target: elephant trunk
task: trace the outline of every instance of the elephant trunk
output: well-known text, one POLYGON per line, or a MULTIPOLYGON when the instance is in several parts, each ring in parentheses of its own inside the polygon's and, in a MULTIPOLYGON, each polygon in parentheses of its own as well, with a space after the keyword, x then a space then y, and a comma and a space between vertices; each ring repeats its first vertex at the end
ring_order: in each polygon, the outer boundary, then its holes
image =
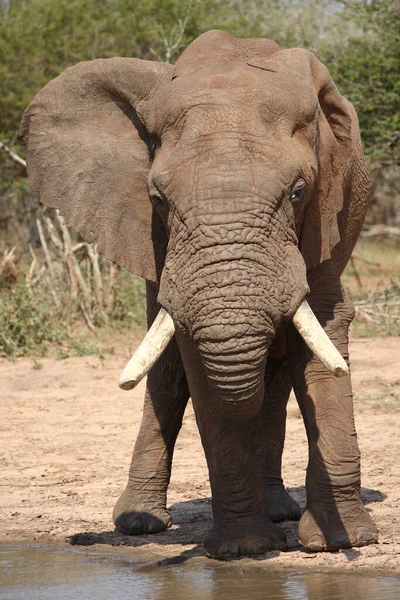
POLYGON ((267 353, 269 343, 266 338, 247 341, 247 347, 245 351, 235 350, 232 344, 233 339, 225 343, 215 342, 206 342, 199 345, 200 354, 212 397, 218 408, 220 414, 232 420, 242 421, 252 418, 260 409, 264 396, 264 376, 267 353))

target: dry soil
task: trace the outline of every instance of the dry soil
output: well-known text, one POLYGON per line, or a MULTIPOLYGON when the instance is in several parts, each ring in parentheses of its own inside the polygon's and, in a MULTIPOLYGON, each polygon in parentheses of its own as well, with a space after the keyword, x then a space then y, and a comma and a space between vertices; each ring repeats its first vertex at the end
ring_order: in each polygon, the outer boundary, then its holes
MULTIPOLYGON (((124 487, 134 441, 140 424, 144 382, 133 392, 119 391, 117 379, 127 357, 121 352, 103 359, 94 356, 59 359, 19 359, 15 363, 0 358, 0 390, 1 422, 0 463, 1 467, 0 542, 90 546, 90 550, 119 553, 128 558, 152 560, 182 561, 202 555, 202 540, 211 523, 210 490, 206 465, 192 409, 189 405, 185 415, 183 428, 178 438, 168 499, 173 521, 173 528, 161 534, 131 537, 115 532, 111 517, 114 502, 124 487)), ((376 522, 380 532, 380 544, 364 548, 317 554, 307 552, 298 544, 297 523, 283 523, 289 542, 289 552, 271 552, 256 560, 242 559, 239 564, 248 562, 257 567, 369 570, 400 574, 400 490, 399 445, 400 397, 400 337, 372 340, 352 340, 351 353, 357 430, 362 453, 362 472, 363 500, 376 522)), ((304 507, 305 499, 304 481, 307 458, 307 445, 304 428, 295 400, 289 401, 287 437, 284 455, 284 481, 290 492, 304 507)))

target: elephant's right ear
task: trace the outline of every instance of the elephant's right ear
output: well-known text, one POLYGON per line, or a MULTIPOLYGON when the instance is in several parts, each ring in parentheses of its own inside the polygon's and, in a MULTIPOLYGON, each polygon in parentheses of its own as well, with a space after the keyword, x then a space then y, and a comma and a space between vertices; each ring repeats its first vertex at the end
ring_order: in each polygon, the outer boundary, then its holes
POLYGON ((128 58, 113 58, 81 63, 68 69, 42 89, 25 111, 21 125, 20 133, 28 149, 27 164, 29 178, 44 204, 59 209, 68 224, 90 243, 97 242, 97 249, 108 259, 149 280, 157 281, 153 243, 152 220, 152 208, 148 198, 147 179, 150 162, 150 138, 139 116, 140 110, 173 75, 173 65, 128 58))

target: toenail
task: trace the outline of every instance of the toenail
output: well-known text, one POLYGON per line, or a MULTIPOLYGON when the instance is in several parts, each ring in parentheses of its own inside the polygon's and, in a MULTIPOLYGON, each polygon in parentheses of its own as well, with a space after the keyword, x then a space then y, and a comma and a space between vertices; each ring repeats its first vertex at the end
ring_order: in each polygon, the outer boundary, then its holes
POLYGON ((290 507, 290 511, 292 518, 297 518, 298 520, 301 516, 301 510, 298 505, 294 504, 293 503, 290 507))
POLYGON ((274 546, 276 547, 273 549, 280 551, 286 551, 288 547, 286 538, 284 539, 282 539, 278 538, 275 542, 274 546))
POLYGON ((374 533, 369 529, 365 528, 361 528, 357 530, 357 532, 356 537, 358 542, 367 543, 372 541, 376 538, 375 537, 374 533))
POLYGON ((139 521, 135 520, 128 523, 128 527, 127 528, 130 534, 134 535, 138 535, 142 533, 143 529, 143 524, 139 521))
POLYGON ((310 538, 310 539, 305 546, 307 549, 317 551, 325 550, 327 547, 326 543, 320 535, 315 535, 310 538))
POLYGON ((281 521, 285 520, 289 517, 288 516, 282 509, 278 508, 271 508, 269 512, 270 519, 273 521, 281 521))
POLYGON ((338 532, 334 532, 331 536, 331 539, 330 548, 338 550, 341 549, 351 548, 351 544, 349 536, 346 531, 336 531, 338 532))

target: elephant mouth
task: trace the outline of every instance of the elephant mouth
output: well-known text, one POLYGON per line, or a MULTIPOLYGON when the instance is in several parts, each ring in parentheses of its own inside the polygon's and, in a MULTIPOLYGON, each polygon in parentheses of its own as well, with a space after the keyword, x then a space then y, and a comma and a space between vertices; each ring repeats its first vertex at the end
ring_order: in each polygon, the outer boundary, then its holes
MULTIPOLYGON (((159 312, 153 324, 121 374, 119 380, 119 387, 124 390, 131 390, 143 379, 160 357, 174 335, 175 331, 175 325, 173 319, 163 307, 159 312)), ((303 300, 292 317, 293 324, 299 332, 310 349, 332 375, 338 378, 349 374, 349 369, 347 364, 325 332, 311 309, 307 301, 303 300)))

